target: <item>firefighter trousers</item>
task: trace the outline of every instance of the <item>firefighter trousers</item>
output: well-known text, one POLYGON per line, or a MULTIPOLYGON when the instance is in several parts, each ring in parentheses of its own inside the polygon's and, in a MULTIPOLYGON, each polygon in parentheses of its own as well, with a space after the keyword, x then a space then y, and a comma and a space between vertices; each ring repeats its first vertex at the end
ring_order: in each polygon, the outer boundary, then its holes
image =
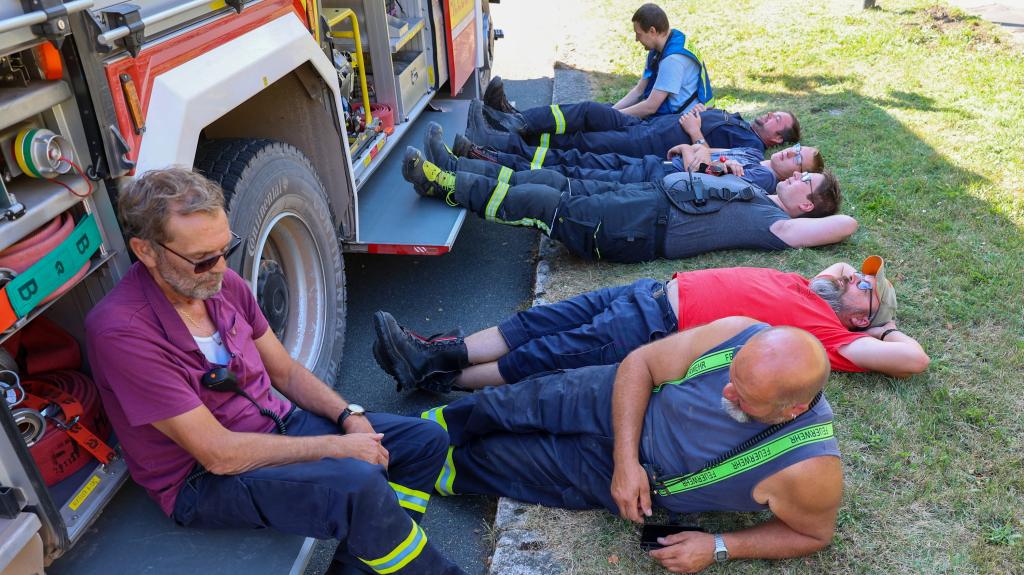
MULTIPOLYGON (((588 157, 586 162, 570 164, 558 164, 546 166, 542 169, 554 171, 572 179, 589 180, 623 183, 636 183, 660 181, 668 174, 677 170, 656 156, 646 156, 642 158, 633 158, 616 154, 581 154, 588 157)), ((458 158, 456 170, 497 177, 502 166, 506 166, 516 171, 527 171, 532 169, 527 160, 511 154, 497 153, 497 163, 467 158, 458 158)))
POLYGON ((544 373, 512 385, 487 388, 447 405, 424 412, 423 417, 440 425, 448 431, 452 446, 435 488, 442 495, 469 493, 505 496, 528 502, 573 509, 604 508, 618 512, 609 490, 613 468, 613 436, 611 428, 611 396, 617 364, 544 373))
POLYGON ((526 121, 527 129, 525 135, 538 135, 544 133, 556 135, 578 132, 595 132, 616 130, 643 123, 641 119, 623 113, 607 104, 590 101, 578 103, 535 107, 520 112, 526 121))
POLYGON ((529 135, 525 136, 506 132, 490 132, 474 135, 475 143, 530 159, 531 165, 542 167, 551 164, 571 164, 579 153, 588 152, 599 154, 611 153, 640 158, 646 155, 652 155, 662 158, 666 157, 668 150, 677 145, 692 142, 676 120, 679 116, 661 116, 647 121, 613 130, 586 132, 573 132, 557 135, 543 133, 537 136, 529 135))
POLYGON ((453 197, 457 203, 489 221, 512 225, 532 227, 561 242, 573 253, 585 259, 602 259, 619 262, 649 261, 661 256, 669 210, 668 198, 652 183, 626 184, 588 180, 576 180, 548 170, 515 172, 507 168, 500 168, 497 177, 457 171, 453 197))
MULTIPOLYGON (((383 445, 390 452, 389 469, 352 458, 326 458, 314 461, 262 468, 231 476, 203 475, 184 484, 176 500, 173 517, 181 526, 202 528, 272 528, 286 533, 340 541, 334 560, 350 564, 367 573, 432 574, 464 574, 462 570, 445 558, 427 539, 418 522, 426 509, 434 482, 445 458, 447 438, 434 427, 421 420, 381 413, 368 413, 368 418, 376 431, 384 434, 383 445)), ((339 433, 335 422, 297 409, 286 420, 289 436, 331 435, 339 433)))

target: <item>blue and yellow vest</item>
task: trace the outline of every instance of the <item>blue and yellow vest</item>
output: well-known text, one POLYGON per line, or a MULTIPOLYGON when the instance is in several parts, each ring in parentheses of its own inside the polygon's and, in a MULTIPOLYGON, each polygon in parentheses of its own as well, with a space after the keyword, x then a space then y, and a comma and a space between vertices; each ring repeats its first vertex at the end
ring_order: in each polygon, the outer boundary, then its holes
POLYGON ((667 97, 654 115, 676 114, 687 108, 694 99, 711 107, 713 98, 713 92, 708 73, 696 47, 690 42, 688 47, 685 34, 673 28, 664 48, 661 52, 653 50, 649 51, 643 75, 648 81, 643 94, 642 99, 648 98, 653 89, 657 79, 658 67, 663 59, 672 55, 683 55, 693 60, 700 68, 700 75, 697 92, 688 99, 678 108, 672 108, 667 97))

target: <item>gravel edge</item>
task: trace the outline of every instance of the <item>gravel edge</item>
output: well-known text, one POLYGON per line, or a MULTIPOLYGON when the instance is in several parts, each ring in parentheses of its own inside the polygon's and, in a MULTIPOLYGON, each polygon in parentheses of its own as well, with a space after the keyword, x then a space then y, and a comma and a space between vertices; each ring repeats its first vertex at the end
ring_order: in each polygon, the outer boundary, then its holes
MULTIPOLYGON (((565 571, 547 548, 546 541, 535 532, 527 528, 525 521, 526 512, 531 505, 503 497, 499 500, 493 528, 496 543, 489 570, 489 575, 559 575, 565 571)), ((592 95, 590 80, 587 72, 555 65, 551 102, 578 102, 591 99, 592 95)), ((550 276, 552 256, 563 249, 559 244, 541 235, 535 274, 533 306, 548 304, 545 296, 550 276)))

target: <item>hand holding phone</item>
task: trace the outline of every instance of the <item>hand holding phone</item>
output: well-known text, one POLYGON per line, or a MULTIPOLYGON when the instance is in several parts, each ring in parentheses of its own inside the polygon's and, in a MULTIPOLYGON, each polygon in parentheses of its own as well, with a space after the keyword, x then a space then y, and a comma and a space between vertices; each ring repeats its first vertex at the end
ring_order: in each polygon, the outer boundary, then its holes
POLYGON ((640 540, 640 547, 646 551, 663 548, 663 545, 657 542, 659 538, 684 531, 693 531, 706 532, 704 528, 694 525, 656 524, 645 524, 642 528, 640 540))

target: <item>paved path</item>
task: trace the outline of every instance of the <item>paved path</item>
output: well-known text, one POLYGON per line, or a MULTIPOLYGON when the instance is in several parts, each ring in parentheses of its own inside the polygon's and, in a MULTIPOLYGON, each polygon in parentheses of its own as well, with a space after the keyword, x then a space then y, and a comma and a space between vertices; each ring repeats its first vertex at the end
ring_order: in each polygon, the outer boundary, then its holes
POLYGON ((1018 45, 1024 45, 1024 0, 1003 0, 999 1, 983 0, 946 0, 951 5, 957 7, 964 11, 1000 25, 1018 45))
MULTIPOLYGON (((458 398, 457 394, 446 396, 423 393, 395 394, 393 381, 377 367, 370 352, 373 340, 372 313, 380 308, 389 311, 404 325, 427 335, 460 326, 468 333, 490 326, 532 301, 533 256, 538 237, 536 231, 489 224, 470 213, 451 253, 440 257, 416 257, 347 254, 345 260, 348 289, 347 332, 339 387, 344 395, 373 409, 411 415, 458 398)), ((507 36, 495 46, 494 73, 506 79, 506 90, 510 99, 525 107, 550 104, 555 39, 538 25, 544 4, 538 0, 521 0, 491 5, 494 20, 507 36)), ((494 513, 494 498, 460 496, 449 499, 434 496, 423 525, 431 541, 471 575, 484 575, 491 550, 486 538, 494 513)), ((334 550, 332 542, 321 543, 305 575, 321 574, 334 550)), ((420 146, 421 136, 412 134, 410 144, 420 146)))

